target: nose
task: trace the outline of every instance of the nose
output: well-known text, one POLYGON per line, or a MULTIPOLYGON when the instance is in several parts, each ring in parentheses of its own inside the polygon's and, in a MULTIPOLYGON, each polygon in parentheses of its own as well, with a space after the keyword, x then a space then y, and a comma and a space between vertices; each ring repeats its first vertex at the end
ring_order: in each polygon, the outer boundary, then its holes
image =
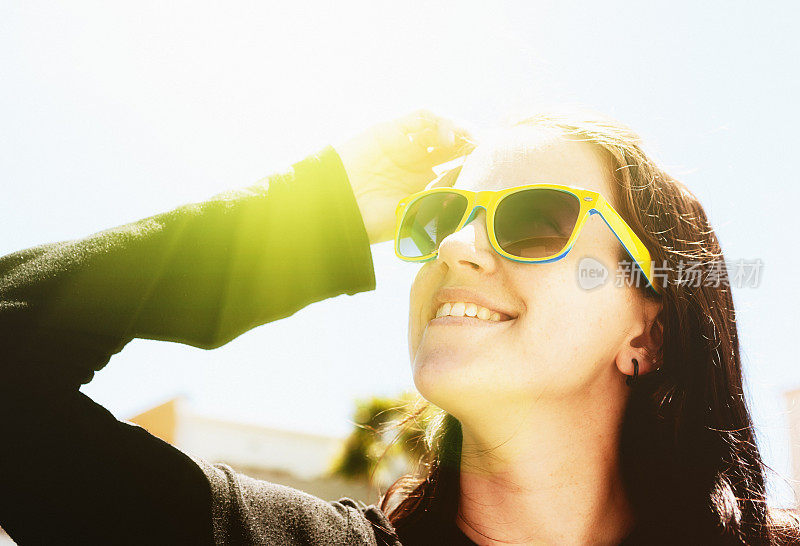
POLYGON ((459 230, 445 237, 440 244, 436 261, 444 262, 451 269, 458 269, 481 270, 487 273, 495 271, 499 256, 491 246, 487 232, 485 212, 484 208, 479 208, 470 222, 466 224, 459 230))

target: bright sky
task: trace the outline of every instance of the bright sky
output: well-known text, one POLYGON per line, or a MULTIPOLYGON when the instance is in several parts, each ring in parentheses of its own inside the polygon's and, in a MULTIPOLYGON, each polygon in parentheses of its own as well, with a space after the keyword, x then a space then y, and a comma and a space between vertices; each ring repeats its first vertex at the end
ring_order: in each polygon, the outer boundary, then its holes
MULTIPOLYGON (((243 2, 38 2, 29 0, 0 7, 0 169, 2 184, 0 255, 46 242, 80 237, 246 185, 378 121, 422 107, 469 122, 478 134, 516 117, 558 104, 581 104, 619 118, 640 132, 665 166, 698 194, 716 227, 728 259, 763 259, 762 285, 735 291, 744 362, 762 449, 769 465, 789 475, 785 390, 800 386, 795 349, 800 292, 794 283, 800 265, 793 228, 800 188, 792 162, 797 145, 800 45, 794 26, 799 14, 792 3, 718 2, 473 2, 445 3, 243 2)), ((378 289, 314 304, 290 318, 255 329, 214 352, 156 341, 134 340, 84 391, 123 419, 177 394, 185 394, 196 411, 226 418, 327 433, 347 434, 353 398, 377 394, 393 395, 412 386, 406 343, 407 291, 418 266, 397 261, 388 243, 373 248, 378 289)), ((773 496, 784 499, 787 489, 776 482, 773 496)))

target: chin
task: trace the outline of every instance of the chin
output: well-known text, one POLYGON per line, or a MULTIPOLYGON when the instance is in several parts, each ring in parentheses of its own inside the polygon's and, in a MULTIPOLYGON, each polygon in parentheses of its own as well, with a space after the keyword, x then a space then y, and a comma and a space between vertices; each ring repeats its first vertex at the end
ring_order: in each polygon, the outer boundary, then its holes
POLYGON ((427 351, 423 349, 418 351, 412 365, 414 383, 418 391, 428 400, 439 405, 435 399, 447 392, 457 388, 459 382, 458 377, 460 371, 463 376, 463 364, 460 364, 445 351, 427 351))
POLYGON ((454 405, 463 404, 465 400, 474 401, 480 396, 488 394, 486 374, 486 369, 481 370, 480 364, 476 360, 459 358, 454 355, 452 350, 441 348, 427 349, 423 346, 418 350, 412 365, 414 383, 418 391, 425 399, 441 408, 446 409, 454 405))

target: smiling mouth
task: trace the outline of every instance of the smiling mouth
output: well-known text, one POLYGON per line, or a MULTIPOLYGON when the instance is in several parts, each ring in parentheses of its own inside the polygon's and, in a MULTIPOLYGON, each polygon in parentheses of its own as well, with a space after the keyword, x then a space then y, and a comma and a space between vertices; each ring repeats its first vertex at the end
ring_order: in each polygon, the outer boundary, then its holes
POLYGON ((506 322, 514 319, 503 313, 492 310, 470 302, 446 302, 439 307, 430 322, 467 324, 474 323, 491 323, 506 322))

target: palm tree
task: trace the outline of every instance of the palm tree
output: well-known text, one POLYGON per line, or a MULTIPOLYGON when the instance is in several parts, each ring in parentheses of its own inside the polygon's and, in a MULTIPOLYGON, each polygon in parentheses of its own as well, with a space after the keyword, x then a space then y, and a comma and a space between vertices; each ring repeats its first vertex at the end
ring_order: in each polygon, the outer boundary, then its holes
POLYGON ((425 406, 425 402, 417 393, 405 392, 396 398, 376 397, 356 400, 356 408, 354 414, 354 429, 346 440, 343 449, 333 461, 330 474, 352 480, 364 481, 377 488, 386 487, 398 477, 411 471, 413 465, 424 452, 425 425, 430 414, 430 408, 425 406))

